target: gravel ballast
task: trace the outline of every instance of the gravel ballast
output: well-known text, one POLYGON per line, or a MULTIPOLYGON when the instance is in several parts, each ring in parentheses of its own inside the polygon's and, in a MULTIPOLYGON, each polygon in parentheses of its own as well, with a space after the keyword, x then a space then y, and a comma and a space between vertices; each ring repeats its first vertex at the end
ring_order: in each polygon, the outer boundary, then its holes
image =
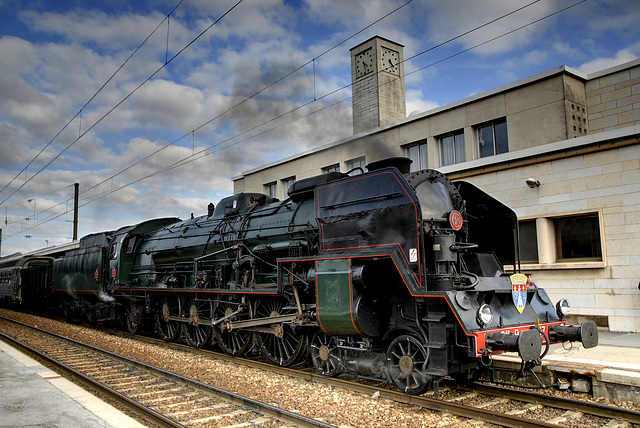
POLYGON ((188 353, 109 334, 81 326, 8 310, 0 308, 0 315, 93 345, 112 352, 156 366, 163 369, 285 409, 341 427, 443 427, 447 426, 464 427, 478 426, 478 422, 469 421, 450 415, 435 412, 381 398, 373 398, 342 388, 324 385, 234 363, 188 353))

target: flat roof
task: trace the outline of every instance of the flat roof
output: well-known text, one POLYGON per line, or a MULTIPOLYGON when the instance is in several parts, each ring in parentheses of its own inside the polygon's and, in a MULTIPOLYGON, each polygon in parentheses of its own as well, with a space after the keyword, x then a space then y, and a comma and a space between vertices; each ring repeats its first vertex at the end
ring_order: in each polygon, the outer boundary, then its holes
MULTIPOLYGON (((266 164, 243 172, 236 176, 232 177, 232 181, 237 181, 245 177, 276 166, 339 146, 368 135, 372 135, 438 114, 471 103, 522 87, 557 75, 566 74, 586 82, 590 80, 614 73, 640 65, 640 59, 635 60, 589 74, 584 73, 565 65, 486 91, 430 110, 411 115, 394 123, 349 136, 325 145, 307 150, 266 164)), ((582 140, 590 136, 575 138, 567 141, 582 140)), ((499 160, 494 156, 491 164, 499 160)), ((593 136, 601 136, 606 133, 593 134, 593 136)), ((539 146, 541 148, 550 146, 551 144, 539 146)))

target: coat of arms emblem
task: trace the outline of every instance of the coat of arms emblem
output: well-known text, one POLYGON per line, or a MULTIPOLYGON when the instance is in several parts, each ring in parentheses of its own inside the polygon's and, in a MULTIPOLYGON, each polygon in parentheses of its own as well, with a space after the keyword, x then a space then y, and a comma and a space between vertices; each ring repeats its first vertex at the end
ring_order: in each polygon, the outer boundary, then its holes
POLYGON ((526 286, 527 279, 526 275, 519 273, 510 276, 512 287, 512 296, 514 304, 519 313, 522 313, 524 309, 526 304, 527 292, 527 284, 526 286))

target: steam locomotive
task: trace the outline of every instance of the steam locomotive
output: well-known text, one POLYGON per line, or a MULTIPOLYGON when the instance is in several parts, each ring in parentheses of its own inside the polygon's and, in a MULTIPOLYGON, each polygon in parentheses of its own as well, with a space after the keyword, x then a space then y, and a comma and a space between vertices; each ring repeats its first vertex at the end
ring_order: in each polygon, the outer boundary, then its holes
POLYGON ((119 322, 134 334, 145 322, 153 323, 162 339, 172 341, 181 337, 195 348, 215 344, 224 352, 238 357, 255 348, 274 365, 290 366, 306 359, 324 376, 334 376, 344 372, 388 381, 407 394, 420 394, 447 376, 466 381, 477 375, 495 353, 517 352, 526 367, 537 366, 551 343, 579 340, 586 349, 597 345, 598 333, 594 321, 568 327, 563 319, 569 306, 563 298, 554 306, 544 289, 526 289, 525 276, 519 273, 518 219, 513 211, 469 182, 452 182, 436 170, 408 171, 409 159, 393 158, 371 164, 357 175, 334 172, 294 182, 283 202, 259 193, 236 194, 222 200, 205 215, 191 219, 161 218, 82 238, 76 248, 48 256, 38 254, 0 262, 0 297, 44 307, 58 308, 70 318, 82 318, 91 322, 119 322))

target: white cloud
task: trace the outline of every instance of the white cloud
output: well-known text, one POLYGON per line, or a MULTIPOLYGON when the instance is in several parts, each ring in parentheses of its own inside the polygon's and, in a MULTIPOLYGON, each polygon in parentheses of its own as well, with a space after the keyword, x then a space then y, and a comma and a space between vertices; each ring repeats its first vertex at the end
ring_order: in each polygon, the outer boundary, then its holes
POLYGON ((422 112, 430 110, 438 107, 438 103, 425 99, 425 97, 421 90, 408 90, 406 93, 406 107, 407 115, 416 112, 422 112))
POLYGON ((640 58, 640 42, 634 45, 624 49, 619 50, 613 57, 605 57, 597 58, 582 64, 577 67, 578 70, 587 74, 603 70, 640 58))
MULTIPOLYGON (((57 36, 61 36, 76 43, 83 43, 94 44, 100 48, 115 52, 125 49, 132 49, 140 43, 164 20, 166 15, 156 11, 143 16, 135 14, 123 14, 115 16, 95 9, 76 9, 64 13, 54 12, 40 12, 33 10, 26 10, 20 13, 20 19, 34 31, 57 36)), ((174 39, 180 39, 184 41, 187 32, 182 29, 179 23, 174 23, 169 32, 174 39)), ((150 39, 151 43, 155 43, 157 47, 164 47, 166 43, 166 31, 158 31, 157 37, 150 39)))

